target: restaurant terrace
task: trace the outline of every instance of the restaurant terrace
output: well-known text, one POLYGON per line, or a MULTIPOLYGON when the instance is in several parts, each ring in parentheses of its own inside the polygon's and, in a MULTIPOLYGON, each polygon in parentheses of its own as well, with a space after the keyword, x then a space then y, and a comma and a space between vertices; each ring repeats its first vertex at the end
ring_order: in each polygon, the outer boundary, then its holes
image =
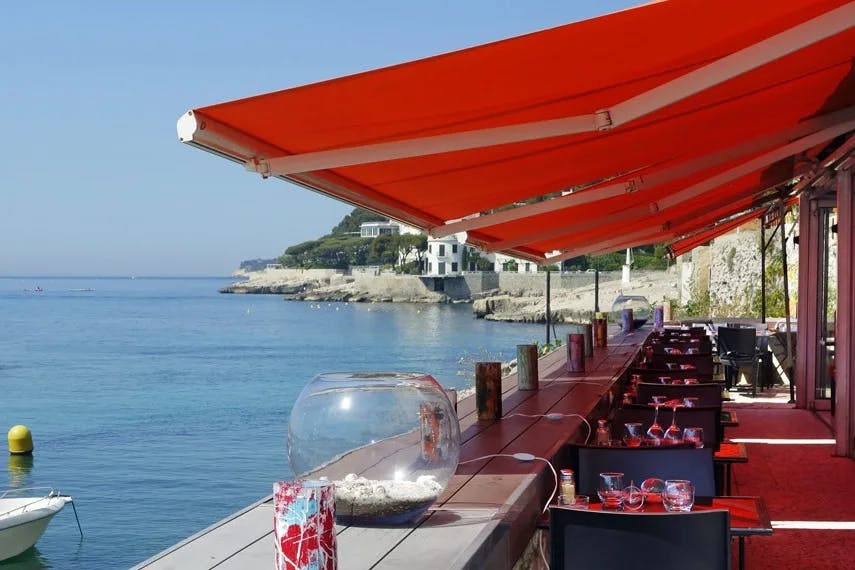
MULTIPOLYGON (((759 321, 751 332, 778 333, 786 349, 780 367, 793 403, 766 409, 758 401, 716 427, 731 430, 714 442, 717 489, 711 507, 728 511, 735 564, 756 567, 823 567, 829 556, 853 555, 853 510, 834 506, 780 526, 776 509, 809 497, 830 506, 839 489, 793 489, 773 470, 798 457, 798 468, 781 472, 808 485, 820 479, 852 486, 855 451, 855 273, 855 187, 855 72, 855 2, 840 0, 717 1, 671 0, 373 71, 193 109, 178 120, 179 140, 230 160, 261 177, 282 179, 419 228, 432 236, 465 235, 467 244, 545 265, 586 254, 600 254, 653 243, 669 243, 674 256, 684 253, 750 220, 761 219, 769 241, 787 239, 783 221, 798 204, 798 306, 776 331, 759 321), (829 249, 837 243, 836 306, 828 294, 829 249), (811 527, 820 528, 808 537, 776 542, 779 532, 811 527)), ((728 367, 716 326, 621 330, 587 356, 583 371, 571 370, 563 350, 540 361, 539 390, 519 390, 516 376, 503 379, 504 418, 484 420, 471 397, 460 402, 461 465, 435 508, 420 523, 394 528, 338 527, 340 568, 512 568, 517 564, 535 567, 531 552, 542 548, 555 567, 584 566, 581 546, 564 533, 552 516, 551 543, 544 547, 542 507, 552 496, 553 475, 543 462, 503 457, 464 463, 488 454, 536 454, 559 468, 579 464, 574 449, 587 440, 583 422, 619 415, 623 391, 648 379, 639 368, 655 366, 659 344, 675 349, 678 334, 717 344, 720 362, 728 367), (550 421, 545 414, 562 414, 563 422, 550 421)), ((269 498, 146 562, 143 567, 267 568, 271 565, 271 503, 269 498)), ((730 554, 709 567, 730 567, 730 554)), ((625 515, 604 524, 625 525, 625 515)), ((673 554, 673 566, 688 567, 673 554)), ((721 378, 712 372, 702 383, 721 378)))

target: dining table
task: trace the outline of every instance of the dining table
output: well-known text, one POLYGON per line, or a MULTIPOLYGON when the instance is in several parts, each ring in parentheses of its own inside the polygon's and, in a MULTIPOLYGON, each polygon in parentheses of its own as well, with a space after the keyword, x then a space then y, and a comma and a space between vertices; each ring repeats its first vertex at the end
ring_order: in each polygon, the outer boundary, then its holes
POLYGON ((736 463, 748 463, 748 454, 747 447, 744 442, 734 442, 724 441, 719 444, 719 448, 714 452, 713 459, 714 463, 724 465, 725 477, 724 491, 727 496, 731 493, 732 479, 732 465, 736 463))
POLYGON ((723 427, 739 427, 739 420, 736 412, 728 410, 723 410, 721 413, 721 423, 723 427))
MULTIPOLYGON (((757 496, 717 496, 715 497, 696 497, 691 511, 726 510, 730 513, 730 531, 732 536, 738 538, 738 566, 740 570, 744 570, 745 564, 744 542, 746 537, 771 535, 773 531, 770 517, 764 500, 757 496)), ((623 510, 627 516, 632 516, 636 512, 651 513, 666 512, 661 502, 646 501, 642 508, 637 511, 623 510)), ((547 511, 539 523, 539 528, 549 528, 549 512, 547 511)), ((602 510, 602 504, 592 497, 588 509, 593 510, 602 510)), ((567 506, 555 505, 561 508, 573 508, 567 506)))

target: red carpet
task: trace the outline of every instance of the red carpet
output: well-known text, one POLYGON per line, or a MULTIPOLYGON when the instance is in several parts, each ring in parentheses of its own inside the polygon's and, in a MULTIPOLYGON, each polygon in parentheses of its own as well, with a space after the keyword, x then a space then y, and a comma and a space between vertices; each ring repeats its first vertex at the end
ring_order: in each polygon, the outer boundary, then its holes
MULTIPOLYGON (((849 521, 855 527, 855 459, 832 457, 833 444, 780 444, 748 443, 749 462, 733 467, 734 495, 762 496, 765 501, 773 524, 780 521, 805 521, 819 526, 828 521, 849 521)), ((776 529, 772 536, 750 538, 746 540, 746 568, 752 570, 775 569, 836 569, 855 568, 855 530, 803 529, 776 529)), ((812 412, 794 409, 786 404, 751 405, 729 404, 725 408, 738 412, 739 428, 728 428, 725 435, 729 438, 810 439, 833 439, 827 426, 812 412)))

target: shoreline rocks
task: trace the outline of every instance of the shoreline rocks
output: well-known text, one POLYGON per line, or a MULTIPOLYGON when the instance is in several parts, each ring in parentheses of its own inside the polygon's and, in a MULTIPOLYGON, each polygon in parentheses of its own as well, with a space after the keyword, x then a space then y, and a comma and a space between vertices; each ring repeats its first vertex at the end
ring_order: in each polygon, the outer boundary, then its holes
MULTIPOLYGON (((544 289, 538 288, 537 280, 543 278, 543 274, 510 275, 508 281, 517 285, 510 291, 490 285, 480 290, 476 287, 468 287, 463 277, 447 277, 363 273, 343 274, 334 270, 322 270, 276 269, 268 268, 261 271, 249 272, 246 280, 237 282, 221 289, 220 293, 241 294, 279 294, 286 300, 320 302, 440 303, 472 303, 473 313, 476 318, 506 322, 545 323, 546 319, 546 302, 544 289)), ((614 299, 621 294, 645 295, 651 303, 679 299, 678 278, 672 271, 636 273, 630 285, 622 284, 619 278, 601 279, 599 291, 600 310, 608 312, 614 299)), ((553 288, 550 306, 552 322, 559 323, 589 319, 594 309, 594 284, 577 282, 569 288, 553 288)), ((465 279, 479 280, 477 276, 467 275, 465 279)))
POLYGON ((262 271, 248 273, 245 281, 237 282, 220 289, 219 293, 230 294, 280 294, 287 300, 321 302, 354 302, 441 303, 456 302, 445 294, 428 290, 418 276, 404 275, 346 275, 330 270, 266 269, 262 271))

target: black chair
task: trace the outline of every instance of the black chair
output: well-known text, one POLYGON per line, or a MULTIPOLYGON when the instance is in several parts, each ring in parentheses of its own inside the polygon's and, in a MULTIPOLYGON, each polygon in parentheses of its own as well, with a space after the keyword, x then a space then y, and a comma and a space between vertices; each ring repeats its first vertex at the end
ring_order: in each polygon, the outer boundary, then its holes
POLYGON ((684 328, 683 326, 677 327, 666 326, 663 330, 656 332, 661 336, 680 336, 688 334, 691 336, 701 336, 705 335, 707 330, 705 325, 694 325, 684 328))
POLYGON ((728 390, 736 386, 740 367, 752 367, 751 378, 752 393, 756 395, 758 368, 760 360, 757 348, 757 336, 754 328, 736 327, 718 327, 717 342, 719 358, 725 369, 725 383, 728 390))
POLYGON ((713 371, 713 358, 711 353, 705 355, 695 354, 679 354, 681 355, 657 354, 655 352, 649 365, 653 369, 668 369, 668 364, 685 365, 693 366, 697 374, 712 376, 713 371))
POLYGON ((709 340, 705 338, 696 343, 675 341, 671 342, 651 342, 650 344, 653 348, 654 355, 661 354, 666 354, 669 352, 665 349, 671 349, 675 348, 680 350, 684 354, 690 349, 698 350, 697 354, 706 355, 712 355, 712 344, 709 340))
POLYGON ((577 446, 575 450, 571 450, 571 458, 575 457, 576 484, 578 493, 596 497, 599 483, 599 474, 605 472, 624 472, 624 482, 627 486, 633 481, 638 487, 646 479, 652 477, 663 479, 683 479, 693 481, 697 496, 711 497, 716 495, 713 455, 713 450, 709 448, 698 449, 685 445, 664 447, 641 447, 637 448, 615 447, 577 446))
POLYGON ((645 382, 640 382, 637 387, 637 403, 642 404, 650 404, 654 395, 664 395, 668 400, 675 399, 681 399, 687 397, 697 397, 697 406, 708 407, 722 407, 722 386, 716 383, 682 384, 677 385, 645 382))
POLYGON ((630 371, 631 374, 638 374, 643 382, 659 382, 659 377, 667 377, 671 379, 677 379, 694 378, 701 382, 712 382, 712 373, 702 373, 697 370, 672 370, 664 368, 632 368, 630 371))
POLYGON ((664 570, 729 570, 731 561, 730 546, 730 516, 727 510, 696 511, 685 513, 625 513, 550 507, 551 569, 556 570, 621 570, 633 568, 664 570))
MULTIPOLYGON (((701 427, 704 431, 704 445, 718 451, 719 444, 723 439, 723 428, 721 424, 721 407, 699 406, 691 408, 677 408, 677 425, 682 428, 689 427, 701 427)), ((642 424, 642 428, 646 431, 653 422, 654 416, 654 407, 645 405, 626 405, 616 411, 612 424, 612 437, 619 440, 622 436, 625 422, 637 422, 642 424)), ((670 407, 661 406, 659 412, 659 423, 664 431, 671 422, 672 412, 670 407)))

